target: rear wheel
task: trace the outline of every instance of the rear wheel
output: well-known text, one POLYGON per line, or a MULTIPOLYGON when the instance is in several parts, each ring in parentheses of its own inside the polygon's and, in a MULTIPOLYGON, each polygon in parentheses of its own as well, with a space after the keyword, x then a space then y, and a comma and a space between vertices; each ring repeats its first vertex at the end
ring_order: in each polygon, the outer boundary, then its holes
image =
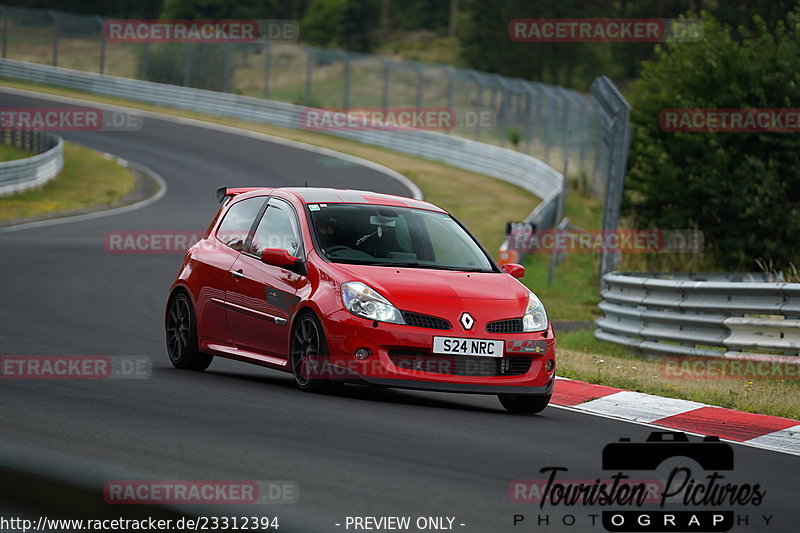
POLYGON ((312 392, 327 392, 342 384, 330 380, 326 369, 328 351, 321 323, 312 313, 307 312, 298 318, 293 328, 291 347, 291 366, 296 386, 302 390, 312 392))
POLYGON ((197 331, 195 317, 191 302, 186 294, 182 292, 174 296, 169 305, 166 324, 166 344, 170 360, 174 367, 179 369, 203 371, 209 367, 213 359, 212 355, 201 353, 198 348, 197 331))
POLYGON ((544 410, 549 403, 552 395, 508 395, 502 394, 498 396, 500 402, 508 412, 518 414, 535 414, 544 410))

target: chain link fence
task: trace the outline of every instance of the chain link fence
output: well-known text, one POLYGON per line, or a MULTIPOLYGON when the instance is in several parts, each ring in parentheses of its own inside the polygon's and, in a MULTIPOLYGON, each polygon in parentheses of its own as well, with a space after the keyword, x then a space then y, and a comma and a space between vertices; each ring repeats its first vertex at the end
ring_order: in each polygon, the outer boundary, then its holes
POLYGON ((537 158, 583 182, 594 195, 601 198, 606 189, 609 148, 601 139, 602 122, 596 100, 587 94, 548 85, 441 65, 390 59, 381 56, 316 48, 291 42, 267 41, 232 43, 119 43, 104 39, 104 18, 47 10, 0 6, 2 21, 2 57, 98 73, 232 93, 309 106, 347 110, 362 108, 447 108, 455 111, 456 123, 450 134, 515 149, 537 158))

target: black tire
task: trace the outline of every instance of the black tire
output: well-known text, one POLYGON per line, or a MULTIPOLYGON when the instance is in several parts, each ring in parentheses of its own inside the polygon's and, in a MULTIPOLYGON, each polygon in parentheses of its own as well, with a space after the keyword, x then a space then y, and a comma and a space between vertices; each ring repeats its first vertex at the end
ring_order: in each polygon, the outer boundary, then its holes
POLYGON ((500 402, 508 412, 516 414, 534 414, 539 413, 546 408, 550 401, 552 395, 508 395, 502 394, 498 396, 500 402))
POLYGON ((204 371, 209 367, 213 359, 212 355, 201 353, 198 348, 198 340, 195 316, 191 302, 187 294, 180 292, 171 299, 167 313, 166 326, 166 342, 168 354, 172 365, 176 368, 186 370, 204 371))
POLYGON ((312 312, 304 312, 294 323, 291 340, 290 359, 291 368, 296 386, 301 390, 311 392, 330 392, 340 387, 342 382, 332 381, 327 371, 328 359, 328 349, 321 323, 312 312))

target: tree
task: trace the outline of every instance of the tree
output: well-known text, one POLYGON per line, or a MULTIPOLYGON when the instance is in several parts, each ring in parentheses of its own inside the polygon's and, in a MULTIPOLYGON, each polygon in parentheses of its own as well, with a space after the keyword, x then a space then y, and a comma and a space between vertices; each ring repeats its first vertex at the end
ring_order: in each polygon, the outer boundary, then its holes
POLYGON ((508 34, 509 21, 519 18, 581 18, 614 16, 598 1, 561 0, 557 3, 546 0, 462 0, 462 14, 458 23, 461 46, 461 59, 468 66, 477 70, 554 84, 576 86, 585 89, 591 80, 599 74, 610 74, 607 61, 609 43, 527 43, 510 41, 508 34))
POLYGON ((300 18, 305 8, 306 0, 165 0, 160 14, 162 19, 223 19, 227 18, 240 19, 287 19, 300 18))
POLYGON ((301 38, 309 43, 322 46, 342 48, 357 51, 369 51, 373 45, 373 36, 378 28, 381 5, 378 0, 312 0, 305 14, 300 23, 300 30, 301 38))
POLYGON ((730 270, 754 269, 756 259, 772 260, 776 267, 783 268, 800 257, 796 242, 800 229, 800 138, 797 133, 667 132, 659 126, 661 110, 679 108, 800 108, 800 13, 792 13, 771 32, 762 18, 754 17, 754 33, 742 28, 735 32, 708 13, 702 12, 704 39, 691 43, 673 43, 657 46, 655 59, 644 64, 641 77, 631 88, 633 134, 624 210, 635 217, 639 226, 669 229, 697 228, 703 231, 709 250, 720 266, 730 270))

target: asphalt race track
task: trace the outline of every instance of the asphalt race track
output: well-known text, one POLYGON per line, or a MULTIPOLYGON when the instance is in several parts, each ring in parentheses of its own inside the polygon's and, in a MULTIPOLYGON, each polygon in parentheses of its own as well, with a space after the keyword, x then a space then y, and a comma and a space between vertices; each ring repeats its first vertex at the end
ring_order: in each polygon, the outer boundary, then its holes
MULTIPOLYGON (((162 318, 166 292, 181 260, 178 254, 108 254, 103 247, 107 231, 205 229, 217 207, 214 190, 221 185, 297 186, 304 184, 358 188, 409 195, 404 185, 377 171, 318 154, 242 136, 146 117, 142 131, 66 133, 65 138, 139 163, 157 172, 169 184, 165 197, 148 207, 120 215, 0 234, 0 355, 143 355, 153 358, 152 377, 139 380, 0 380, 0 439, 69 464, 89 464, 100 470, 110 466, 137 479, 295 480, 301 489, 299 503, 243 510, 279 516, 282 531, 345 531, 346 516, 455 516, 453 529, 467 532, 530 531, 604 531, 599 523, 592 527, 589 515, 600 513, 597 509, 510 502, 508 490, 512 479, 544 479, 539 468, 554 466, 570 469, 560 478, 593 480, 604 475, 600 461, 603 446, 624 437, 643 442, 652 428, 552 407, 537 417, 508 416, 494 397, 379 390, 351 386, 333 397, 295 391, 290 375, 217 358, 206 374, 173 370, 164 349, 162 318), (574 515, 574 527, 561 522, 564 514, 574 515), (549 524, 537 524, 538 515, 549 515, 549 524), (513 515, 524 515, 526 519, 514 527, 513 515)), ((797 531, 797 494, 800 487, 800 457, 735 445, 735 469, 725 481, 760 485, 767 492, 760 506, 721 505, 749 520, 732 531, 797 531), (761 515, 772 516, 768 527, 761 515)), ((1 106, 54 106, 53 102, 0 93, 1 106)), ((692 469, 698 483, 706 482, 703 470, 692 469)))

